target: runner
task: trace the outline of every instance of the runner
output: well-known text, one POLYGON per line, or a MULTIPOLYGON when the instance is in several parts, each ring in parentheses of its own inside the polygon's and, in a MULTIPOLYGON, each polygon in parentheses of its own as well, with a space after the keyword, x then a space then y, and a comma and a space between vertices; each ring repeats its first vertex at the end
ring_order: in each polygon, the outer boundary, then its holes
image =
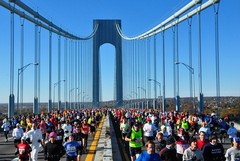
POLYGON ((61 126, 61 125, 60 121, 57 126, 56 132, 57 136, 56 141, 57 142, 60 144, 64 143, 63 142, 64 136, 64 131, 61 126))
POLYGON ((163 149, 166 147, 166 140, 163 139, 163 134, 161 132, 157 132, 155 144, 155 149, 157 153, 158 151, 158 153, 163 149))
POLYGON ((75 141, 72 133, 70 133, 69 136, 69 140, 66 142, 65 142, 63 146, 64 146, 66 153, 66 161, 81 161, 82 150, 82 146, 76 141, 75 141))
POLYGON ((8 134, 10 130, 11 125, 10 124, 8 120, 8 118, 5 118, 3 121, 3 125, 0 127, 3 128, 5 138, 5 142, 8 142, 8 134))
POLYGON ((143 145, 142 146, 143 138, 143 133, 139 126, 141 125, 137 122, 136 122, 131 130, 128 134, 125 139, 127 141, 129 141, 129 148, 130 146, 129 150, 130 150, 131 161, 135 161, 141 153, 142 151, 141 149, 143 145))
POLYGON ((26 141, 27 138, 24 136, 21 138, 21 144, 20 142, 17 146, 17 151, 15 153, 16 156, 18 154, 19 161, 29 161, 30 152, 32 151, 32 150, 30 146, 26 141))
POLYGON ((177 157, 178 161, 182 161, 184 151, 189 147, 188 140, 189 142, 189 136, 188 132, 184 132, 186 131, 182 128, 179 128, 178 130, 178 134, 176 135, 174 135, 176 142, 177 157))
POLYGON ((155 146, 154 142, 150 140, 150 141, 147 142, 146 145, 147 150, 141 153, 137 159, 135 160, 138 161, 161 161, 161 158, 159 154, 155 152, 155 146))
POLYGON ((226 157, 226 161, 240 161, 240 145, 239 147, 240 143, 240 139, 239 137, 235 137, 234 139, 233 137, 233 146, 231 148, 227 149, 225 156, 226 157))
POLYGON ((12 136, 14 139, 14 144, 17 149, 17 146, 21 141, 22 136, 23 138, 24 132, 22 128, 21 128, 19 123, 17 123, 16 126, 17 127, 13 129, 12 136))
POLYGON ((236 137, 237 137, 237 133, 238 133, 237 129, 234 127, 234 123, 232 122, 230 125, 229 130, 228 128, 227 134, 228 134, 232 144, 233 144, 233 138, 236 137))
POLYGON ((209 143, 209 140, 205 139, 206 138, 205 135, 206 135, 205 132, 201 131, 199 135, 199 139, 197 141, 197 147, 202 151, 205 145, 209 143))
POLYGON ((197 142, 196 138, 192 138, 189 143, 190 143, 190 147, 185 150, 183 156, 183 161, 190 161, 188 160, 195 161, 204 161, 204 158, 201 152, 197 147, 197 142))
POLYGON ((70 133, 72 133, 72 125, 71 125, 69 120, 67 120, 65 124, 62 125, 62 129, 64 130, 64 137, 65 143, 67 141, 70 133))
POLYGON ((207 161, 225 161, 224 153, 224 149, 222 145, 222 144, 217 142, 217 137, 218 136, 215 135, 211 136, 210 141, 210 142, 204 146, 203 151, 204 160, 207 161))
POLYGON ((65 150, 63 146, 57 142, 55 140, 57 136, 58 135, 54 132, 51 132, 49 135, 50 141, 45 145, 44 150, 44 159, 48 161, 60 161, 60 158, 65 154, 65 150))
POLYGON ((82 130, 83 138, 83 149, 84 153, 87 153, 88 137, 88 134, 90 129, 88 123, 87 124, 87 120, 85 117, 82 124, 81 132, 82 130))
POLYGON ((169 136, 167 139, 167 144, 165 148, 161 150, 159 154, 160 154, 162 160, 165 161, 177 161, 176 153, 177 154, 175 147, 175 140, 173 136, 169 136))
POLYGON ((143 126, 144 136, 144 142, 146 142, 150 140, 154 140, 154 133, 157 129, 155 127, 152 123, 152 121, 150 117, 147 117, 147 124, 146 122, 143 126))
POLYGON ((27 132, 26 136, 30 138, 31 146, 32 150, 31 155, 31 160, 33 161, 37 161, 39 151, 40 147, 40 143, 41 144, 43 140, 42 138, 42 134, 41 130, 36 127, 38 127, 37 123, 33 123, 32 125, 32 129, 31 130, 27 132))

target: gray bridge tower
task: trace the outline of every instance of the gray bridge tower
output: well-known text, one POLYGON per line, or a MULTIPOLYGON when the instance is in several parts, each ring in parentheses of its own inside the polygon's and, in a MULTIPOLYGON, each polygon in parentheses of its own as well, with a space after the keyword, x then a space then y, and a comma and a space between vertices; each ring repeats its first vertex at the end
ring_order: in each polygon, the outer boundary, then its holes
POLYGON ((99 107, 100 92, 100 88, 99 83, 100 82, 99 78, 99 73, 100 68, 99 63, 99 51, 100 46, 106 43, 110 43, 111 44, 115 47, 116 55, 115 63, 116 65, 115 69, 116 69, 115 73, 115 77, 116 83, 115 81, 116 88, 115 92, 116 96, 116 106, 121 106, 123 103, 123 94, 122 65, 122 41, 121 37, 118 33, 116 28, 116 24, 119 24, 120 28, 121 26, 121 21, 119 20, 94 20, 93 25, 94 26, 98 24, 98 28, 93 38, 93 107, 99 107))

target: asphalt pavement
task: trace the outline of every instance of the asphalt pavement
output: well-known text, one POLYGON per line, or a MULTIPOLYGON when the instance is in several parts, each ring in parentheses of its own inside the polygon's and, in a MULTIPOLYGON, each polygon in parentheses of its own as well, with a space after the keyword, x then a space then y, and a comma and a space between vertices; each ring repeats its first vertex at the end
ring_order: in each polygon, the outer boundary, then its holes
MULTIPOLYGON (((113 126, 111 122, 107 117, 106 119, 104 119, 102 127, 98 129, 100 134, 96 137, 98 138, 94 138, 89 137, 88 142, 88 148, 89 150, 92 143, 96 144, 96 150, 91 151, 88 153, 92 153, 94 156, 92 160, 96 161, 109 160, 119 161, 121 160, 117 143, 115 133, 112 126, 113 126), (95 139, 99 140, 95 143, 93 141, 94 139, 97 140, 95 139), (111 134, 107 137, 106 135, 107 133, 111 134)), ((17 161, 17 157, 14 153, 15 149, 13 141, 13 138, 11 137, 11 133, 10 131, 9 137, 9 141, 5 143, 5 139, 2 132, 0 135, 0 161, 17 161)), ((229 148, 231 147, 230 141, 231 140, 227 138, 225 142, 223 144, 225 151, 229 148)), ((39 153, 39 161, 44 161, 43 157, 43 153, 39 153)), ((86 160, 87 156, 87 154, 83 154, 81 158, 81 160, 86 160)), ((235 123, 235 127, 240 131, 240 125, 237 123, 235 123)), ((61 160, 65 160, 64 156, 61 160)))

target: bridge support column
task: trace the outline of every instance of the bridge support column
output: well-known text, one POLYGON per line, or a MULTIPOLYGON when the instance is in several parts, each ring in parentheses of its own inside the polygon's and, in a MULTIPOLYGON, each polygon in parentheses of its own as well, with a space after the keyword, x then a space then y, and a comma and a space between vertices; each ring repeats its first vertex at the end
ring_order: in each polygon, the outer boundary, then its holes
POLYGON ((94 20, 94 25, 92 26, 98 25, 98 29, 93 38, 93 107, 97 108, 98 106, 99 108, 100 90, 100 84, 99 86, 100 78, 99 71, 100 67, 99 58, 99 50, 100 46, 106 43, 109 43, 115 46, 116 52, 116 70, 115 74, 116 86, 116 103, 117 107, 119 107, 123 105, 123 93, 122 66, 122 41, 121 37, 118 33, 116 28, 116 24, 120 24, 118 25, 121 26, 121 21, 119 20, 94 20))

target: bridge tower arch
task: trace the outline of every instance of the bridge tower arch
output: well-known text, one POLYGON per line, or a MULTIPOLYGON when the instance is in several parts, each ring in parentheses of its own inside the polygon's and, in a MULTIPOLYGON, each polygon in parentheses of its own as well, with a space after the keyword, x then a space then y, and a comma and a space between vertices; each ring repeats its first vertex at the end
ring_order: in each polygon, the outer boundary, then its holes
POLYGON ((116 87, 115 85, 116 102, 116 106, 122 106, 123 102, 123 89, 122 68, 122 39, 118 32, 116 28, 116 23, 117 25, 118 23, 121 28, 121 20, 94 20, 93 22, 93 26, 98 25, 98 29, 93 37, 93 94, 93 107, 99 107, 100 91, 100 86, 99 82, 100 82, 99 78, 100 80, 99 72, 100 74, 99 57, 100 46, 106 43, 112 44, 115 48, 116 53, 115 51, 116 57, 115 56, 116 61, 115 72, 115 81, 116 87))

